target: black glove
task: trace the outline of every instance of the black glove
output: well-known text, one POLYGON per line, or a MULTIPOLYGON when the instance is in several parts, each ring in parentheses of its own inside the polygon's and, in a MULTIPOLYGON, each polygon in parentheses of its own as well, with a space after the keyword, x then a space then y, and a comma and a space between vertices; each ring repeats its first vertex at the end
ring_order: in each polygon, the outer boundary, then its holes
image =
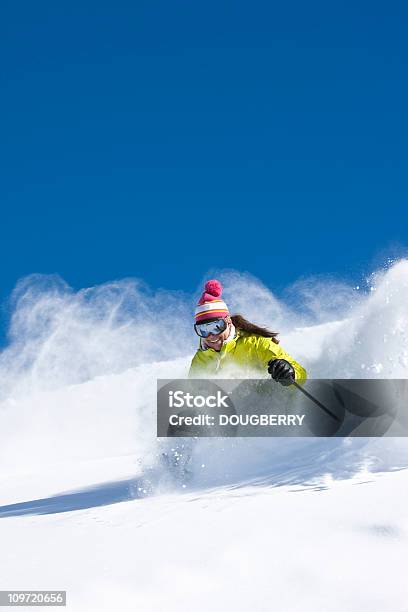
POLYGON ((268 371, 271 375, 274 380, 285 386, 291 385, 295 378, 295 371, 293 367, 287 360, 283 359, 275 359, 268 362, 268 371))

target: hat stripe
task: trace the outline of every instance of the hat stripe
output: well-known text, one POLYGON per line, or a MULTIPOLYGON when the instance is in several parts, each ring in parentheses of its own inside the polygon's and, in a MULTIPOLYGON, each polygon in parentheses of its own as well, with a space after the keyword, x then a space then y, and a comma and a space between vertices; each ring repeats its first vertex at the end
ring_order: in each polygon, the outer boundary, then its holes
POLYGON ((225 311, 214 311, 210 313, 209 312, 196 315, 194 320, 198 323, 202 321, 206 321, 209 319, 225 318, 228 313, 229 315, 228 311, 224 310, 225 311))
POLYGON ((213 310, 209 311, 209 310, 199 313, 195 314, 196 318, 199 317, 201 317, 205 315, 217 313, 227 313, 229 312, 228 309, 216 309, 218 310, 213 310))
POLYGON ((206 312, 215 311, 228 312, 228 309, 225 303, 221 300, 213 300, 215 301, 207 302, 197 306, 195 310, 196 316, 202 314, 206 312))

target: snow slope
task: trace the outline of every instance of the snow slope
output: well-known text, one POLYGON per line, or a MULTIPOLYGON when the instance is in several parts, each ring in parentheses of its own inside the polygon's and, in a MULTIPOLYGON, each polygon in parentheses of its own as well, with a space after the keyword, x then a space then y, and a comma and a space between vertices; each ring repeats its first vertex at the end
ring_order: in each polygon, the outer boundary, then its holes
MULTIPOLYGON (((405 438, 363 439, 200 439, 194 446, 192 463, 193 477, 187 484, 170 478, 159 457, 174 441, 155 439, 155 394, 157 378, 184 377, 195 345, 190 330, 192 298, 179 293, 152 293, 138 281, 126 280, 75 293, 58 278, 31 277, 21 282, 12 297, 9 343, 0 356, 1 393, 0 412, 0 534, 3 545, 0 570, 2 589, 68 589, 68 610, 133 610, 238 609, 270 610, 272 600, 279 610, 389 610, 406 612, 407 591, 401 577, 407 549, 407 486, 408 446, 405 438), (174 329, 163 323, 172 314, 174 329)), ((305 364, 312 377, 408 378, 408 262, 403 260, 372 276, 366 291, 329 281, 304 281, 288 292, 287 302, 281 302, 255 278, 231 272, 221 277, 231 309, 280 330, 282 345, 305 364), (234 302, 234 295, 246 296, 242 303, 234 302)))
POLYGON ((374 476, 367 474, 343 481, 328 481, 316 488, 288 487, 265 487, 223 488, 192 493, 165 495, 105 507, 58 514, 2 519, 0 526, 2 546, 1 588, 50 588, 67 590, 68 609, 79 611, 154 611, 159 610, 198 611, 253 610, 264 612, 275 609, 281 612, 319 611, 326 612, 383 611, 404 612, 407 608, 406 564, 408 529, 408 472, 402 471, 374 476))

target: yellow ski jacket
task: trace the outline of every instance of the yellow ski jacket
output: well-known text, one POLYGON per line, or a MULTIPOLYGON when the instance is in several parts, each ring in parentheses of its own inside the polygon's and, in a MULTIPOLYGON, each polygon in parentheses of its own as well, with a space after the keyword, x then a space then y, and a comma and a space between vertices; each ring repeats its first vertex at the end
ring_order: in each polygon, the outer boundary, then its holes
POLYGON ((215 375, 221 377, 229 372, 236 373, 238 369, 241 377, 258 372, 262 377, 267 376, 268 362, 273 359, 284 359, 291 363, 295 371, 295 380, 300 383, 305 381, 307 377, 306 370, 270 338, 248 333, 237 329, 235 337, 224 344, 219 352, 211 348, 205 349, 198 349, 192 360, 189 372, 189 378, 203 378, 215 375))

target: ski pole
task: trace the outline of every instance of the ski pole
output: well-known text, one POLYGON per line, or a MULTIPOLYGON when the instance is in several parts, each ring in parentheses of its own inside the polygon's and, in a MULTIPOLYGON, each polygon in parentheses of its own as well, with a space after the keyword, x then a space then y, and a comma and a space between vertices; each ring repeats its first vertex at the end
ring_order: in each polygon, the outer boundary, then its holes
POLYGON ((292 378, 292 384, 307 397, 323 410, 324 412, 336 420, 336 421, 341 422, 341 420, 330 410, 325 406, 316 398, 307 391, 300 385, 294 380, 292 378))

